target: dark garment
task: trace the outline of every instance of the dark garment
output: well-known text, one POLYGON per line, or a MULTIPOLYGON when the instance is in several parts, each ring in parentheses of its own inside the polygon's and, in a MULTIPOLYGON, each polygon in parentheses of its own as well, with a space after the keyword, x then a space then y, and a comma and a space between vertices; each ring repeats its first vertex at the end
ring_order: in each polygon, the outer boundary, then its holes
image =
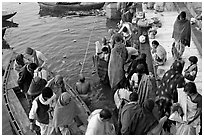
POLYGON ((27 92, 30 86, 31 82, 33 78, 33 73, 30 73, 27 69, 27 65, 25 65, 21 70, 19 73, 19 77, 17 81, 17 82, 19 86, 23 91, 24 93, 28 93, 27 92))
POLYGON ((37 116, 37 121, 40 123, 45 124, 49 124, 49 116, 48 112, 49 108, 49 105, 45 105, 40 102, 39 97, 39 95, 36 99, 36 101, 38 105, 37 112, 36 110, 37 116))
POLYGON ((140 110, 140 105, 138 103, 134 102, 130 102, 130 103, 125 104, 121 111, 120 117, 121 115, 120 121, 121 119, 121 134, 124 135, 130 135, 131 133, 131 124, 130 126, 132 119, 132 118, 136 111, 137 112, 139 108, 140 110))
POLYGON ((138 109, 134 114, 131 121, 131 133, 129 134, 134 135, 145 135, 151 130, 158 124, 158 122, 156 118, 153 114, 152 111, 154 107, 154 101, 149 99, 147 100, 143 103, 142 108, 138 109))
POLYGON ((177 86, 182 87, 180 86, 184 85, 185 81, 184 80, 184 76, 182 75, 183 65, 180 61, 175 61, 170 69, 171 70, 169 70, 164 74, 162 78, 161 83, 158 87, 158 92, 157 90, 156 95, 160 98, 165 98, 167 100, 173 100, 173 102, 177 102, 178 100, 177 86))
POLYGON ((190 21, 186 19, 184 20, 180 20, 179 17, 180 16, 178 16, 174 24, 174 26, 172 38, 173 38, 177 41, 181 40, 182 44, 186 45, 184 46, 189 46, 190 48, 191 33, 191 26, 190 21))
POLYGON ((130 79, 134 73, 137 73, 137 69, 136 68, 138 64, 143 64, 145 68, 145 69, 144 73, 148 75, 149 75, 148 65, 147 65, 146 61, 140 59, 136 59, 134 60, 133 60, 130 66, 129 66, 127 71, 128 75, 127 79, 130 79))
POLYGON ((194 81, 197 75, 198 69, 197 64, 193 64, 189 66, 185 71, 184 77, 189 80, 192 81, 194 81), (196 73, 192 75, 191 72, 195 71, 194 72, 196 73))
POLYGON ((128 11, 123 14, 122 15, 122 21, 124 22, 128 22, 132 23, 133 13, 130 13, 130 11, 128 11))

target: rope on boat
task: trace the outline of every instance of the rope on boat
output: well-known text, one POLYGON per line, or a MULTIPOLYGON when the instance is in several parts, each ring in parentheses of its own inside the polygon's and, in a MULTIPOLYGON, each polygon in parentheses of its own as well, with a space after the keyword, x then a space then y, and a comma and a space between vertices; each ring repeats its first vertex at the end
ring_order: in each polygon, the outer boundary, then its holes
POLYGON ((89 39, 86 50, 84 58, 82 65, 82 67, 80 73, 81 75, 82 73, 86 59, 89 47, 92 34, 95 27, 95 23, 96 21, 95 19, 92 30, 91 31, 91 35, 90 33, 89 39))

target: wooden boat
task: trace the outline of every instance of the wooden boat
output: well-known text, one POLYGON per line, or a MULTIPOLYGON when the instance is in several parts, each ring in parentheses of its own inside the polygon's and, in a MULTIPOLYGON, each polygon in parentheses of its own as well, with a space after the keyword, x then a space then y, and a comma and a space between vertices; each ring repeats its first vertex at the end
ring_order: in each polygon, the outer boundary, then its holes
MULTIPOLYGON (((28 103, 24 95, 20 90, 17 83, 16 84, 17 76, 13 68, 14 64, 15 56, 16 58, 17 53, 13 52, 9 61, 8 64, 7 68, 5 70, 3 80, 3 97, 5 104, 2 104, 6 106, 6 107, 9 117, 12 127, 17 135, 32 135, 37 134, 35 131, 35 133, 30 130, 29 127, 30 124, 28 116, 29 111, 28 104, 28 103)), ((85 127, 87 126, 87 119, 90 113, 91 113, 89 109, 79 96, 77 92, 70 86, 66 83, 66 86, 65 86, 68 92, 72 95, 80 109, 82 113, 81 112, 80 118, 84 125, 85 124, 86 124, 85 127)))
POLYGON ((10 13, 6 11, 2 11, 2 21, 5 21, 9 19, 14 16, 17 12, 10 13))
POLYGON ((104 6, 105 2, 84 2, 73 4, 65 4, 61 3, 49 2, 38 2, 39 5, 41 9, 45 9, 55 11, 65 11, 63 12, 68 11, 87 11, 95 9, 100 9, 104 6))

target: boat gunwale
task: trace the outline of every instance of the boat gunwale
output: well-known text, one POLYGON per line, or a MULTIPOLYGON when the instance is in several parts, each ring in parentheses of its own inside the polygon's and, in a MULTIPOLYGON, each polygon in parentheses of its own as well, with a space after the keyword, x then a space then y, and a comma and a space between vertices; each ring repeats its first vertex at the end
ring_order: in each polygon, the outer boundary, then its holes
POLYGON ((15 132, 16 133, 20 135, 23 135, 23 132, 20 127, 17 121, 14 116, 14 114, 11 110, 11 109, 8 98, 8 93, 6 92, 10 89, 7 89, 8 80, 9 78, 12 66, 11 67, 14 57, 15 53, 13 50, 13 52, 10 59, 5 71, 3 78, 3 83, 2 87, 4 99, 6 108, 6 110, 8 113, 9 117, 9 121, 10 121, 13 128, 14 128, 15 132))
MULTIPOLYGON (((20 135, 24 135, 24 133, 22 128, 23 127, 18 124, 19 121, 17 120, 15 114, 11 111, 14 111, 12 107, 11 106, 8 95, 8 90, 12 90, 14 92, 13 89, 15 87, 7 89, 7 87, 9 80, 10 74, 11 76, 12 65, 14 61, 15 55, 18 54, 14 51, 12 51, 12 54, 9 61, 7 66, 5 70, 5 72, 3 78, 3 83, 2 87, 3 93, 6 109, 7 112, 9 117, 9 121, 11 122, 12 126, 13 127, 16 134, 20 135)), ((75 90, 67 83, 65 83, 65 87, 69 93, 73 95, 71 96, 74 97, 76 103, 80 106, 81 110, 85 112, 87 114, 83 114, 86 115, 88 117, 91 113, 91 112, 88 107, 75 90)), ((24 108, 16 94, 14 93, 16 97, 24 110, 26 109, 24 108)))

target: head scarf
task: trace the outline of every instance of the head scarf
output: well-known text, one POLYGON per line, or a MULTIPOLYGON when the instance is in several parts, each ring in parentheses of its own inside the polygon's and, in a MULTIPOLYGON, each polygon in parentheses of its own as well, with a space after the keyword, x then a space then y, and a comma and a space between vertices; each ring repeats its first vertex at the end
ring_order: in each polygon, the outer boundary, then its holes
POLYGON ((71 95, 67 92, 65 92, 61 94, 60 98, 60 102, 63 106, 68 105, 71 101, 71 95))

